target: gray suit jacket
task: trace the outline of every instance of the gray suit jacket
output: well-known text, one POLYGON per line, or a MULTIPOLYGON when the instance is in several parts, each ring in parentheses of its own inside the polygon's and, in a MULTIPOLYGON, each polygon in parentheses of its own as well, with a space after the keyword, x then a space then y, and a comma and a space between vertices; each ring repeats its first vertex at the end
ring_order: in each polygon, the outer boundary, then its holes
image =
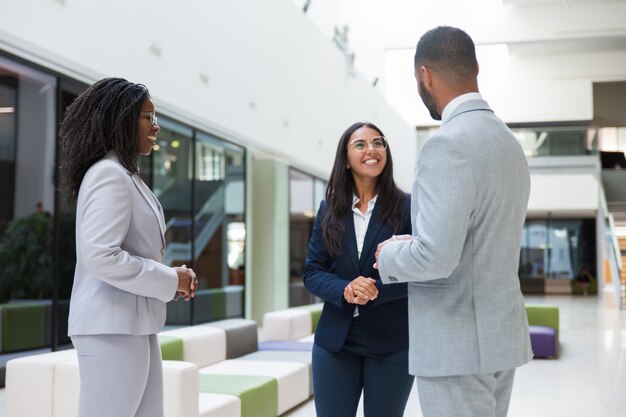
POLYGON ((417 173, 412 192, 413 240, 391 242, 382 250, 378 262, 383 283, 408 282, 410 345, 410 372, 417 376, 444 376, 489 373, 520 366, 532 359, 527 318, 518 276, 521 236, 529 196, 530 180, 526 157, 512 133, 483 100, 472 100, 461 104, 424 145, 419 156, 417 173))
POLYGON ((121 334, 144 335, 157 333, 163 328, 166 314, 166 303, 175 296, 179 278, 173 269, 162 264, 165 245, 164 233, 165 229, 163 212, 156 198, 139 177, 125 170, 114 155, 109 154, 88 170, 81 184, 77 203, 76 226, 76 248, 77 262, 70 304, 69 325, 69 335, 104 334, 121 334))

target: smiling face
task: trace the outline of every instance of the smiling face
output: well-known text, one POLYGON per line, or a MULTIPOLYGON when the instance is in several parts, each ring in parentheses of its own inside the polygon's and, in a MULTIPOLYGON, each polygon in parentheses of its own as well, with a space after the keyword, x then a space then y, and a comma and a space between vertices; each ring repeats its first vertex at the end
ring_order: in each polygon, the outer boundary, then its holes
POLYGON ((143 102, 138 120, 139 143, 140 155, 148 155, 151 153, 152 149, 156 143, 156 138, 160 128, 156 122, 153 123, 154 118, 151 116, 155 115, 155 107, 150 97, 143 102))
POLYGON ((372 145, 372 141, 376 138, 380 138, 381 134, 375 130, 365 126, 356 130, 350 137, 347 148, 347 167, 352 171, 355 181, 376 178, 380 175, 385 167, 387 160, 387 156, 386 149, 376 148, 372 145), (360 143, 362 139, 365 144, 365 149, 361 152, 354 146, 355 142, 360 143))

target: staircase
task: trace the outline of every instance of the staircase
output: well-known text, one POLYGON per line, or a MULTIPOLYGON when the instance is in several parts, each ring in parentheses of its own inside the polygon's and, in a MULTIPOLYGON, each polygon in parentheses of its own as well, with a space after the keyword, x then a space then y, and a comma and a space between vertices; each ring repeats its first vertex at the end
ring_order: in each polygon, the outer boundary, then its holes
MULTIPOLYGON (((215 233, 227 218, 224 210, 226 182, 220 181, 212 181, 210 182, 198 182, 196 186, 196 202, 205 201, 194 217, 195 230, 192 231, 193 237, 185 236, 182 242, 170 242, 167 246, 164 258, 164 264, 171 265, 176 261, 188 263, 193 259, 197 259, 205 248, 215 233), (195 240, 192 247, 191 239, 195 240)), ((175 210, 176 204, 189 201, 190 190, 183 189, 170 191, 162 200, 170 204, 165 207, 175 210)), ((167 231, 173 230, 179 227, 189 232, 190 220, 172 216, 166 226, 167 231)))

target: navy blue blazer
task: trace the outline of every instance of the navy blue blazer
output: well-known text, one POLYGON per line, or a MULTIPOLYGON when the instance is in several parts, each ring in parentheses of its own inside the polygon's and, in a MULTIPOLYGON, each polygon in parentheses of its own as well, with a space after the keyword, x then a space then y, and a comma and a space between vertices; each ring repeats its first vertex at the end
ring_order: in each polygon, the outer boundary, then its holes
MULTIPOLYGON (((359 307, 359 313, 364 340, 369 351, 375 354, 394 352, 408 348, 407 286, 403 284, 391 285, 382 285, 378 271, 373 267, 377 245, 394 234, 392 227, 380 219, 380 203, 378 199, 373 210, 365 237, 361 256, 359 260, 355 231, 353 212, 349 212, 345 219, 345 233, 342 246, 344 251, 338 256, 330 256, 323 239, 321 222, 326 210, 326 201, 321 202, 309 244, 305 269, 303 275, 304 285, 311 293, 324 300, 323 310, 315 334, 315 343, 330 351, 337 352, 342 348, 349 330, 356 305, 344 302, 343 292, 346 285, 358 276, 374 278, 380 295, 375 300, 359 307)), ((411 234, 410 197, 407 193, 402 210, 402 227, 395 234, 411 234)))

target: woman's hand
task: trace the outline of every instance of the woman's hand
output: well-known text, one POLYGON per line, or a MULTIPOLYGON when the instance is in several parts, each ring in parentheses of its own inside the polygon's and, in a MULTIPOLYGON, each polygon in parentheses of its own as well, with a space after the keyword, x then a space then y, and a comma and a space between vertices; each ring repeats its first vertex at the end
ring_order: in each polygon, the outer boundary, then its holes
POLYGON ((377 282, 373 279, 360 276, 349 283, 344 289, 344 297, 348 303, 363 305, 370 301, 375 300, 378 295, 378 290, 375 284, 377 282))
POLYGON ((191 269, 184 265, 180 267, 174 267, 174 269, 177 273, 178 277, 178 282, 177 291, 180 296, 186 301, 194 297, 198 286, 198 281, 196 277, 195 272, 191 269))

